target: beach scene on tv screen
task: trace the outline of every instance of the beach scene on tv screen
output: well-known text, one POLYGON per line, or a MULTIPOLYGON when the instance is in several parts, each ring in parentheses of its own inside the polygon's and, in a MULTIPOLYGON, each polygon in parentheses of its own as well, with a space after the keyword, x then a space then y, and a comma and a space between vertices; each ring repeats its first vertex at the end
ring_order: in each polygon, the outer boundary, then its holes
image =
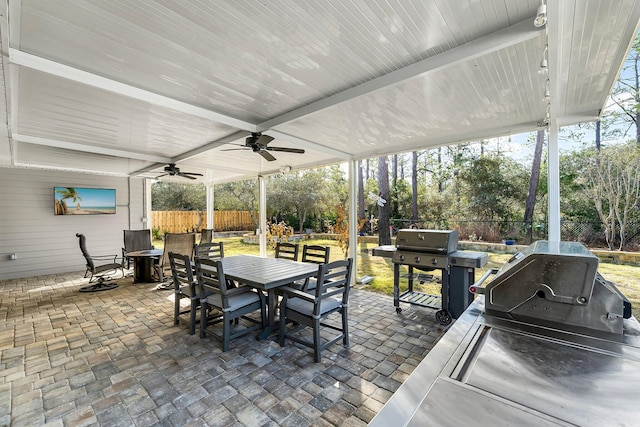
POLYGON ((55 215, 80 215, 103 214, 116 214, 116 206, 115 189, 80 188, 76 187, 54 187, 55 215))

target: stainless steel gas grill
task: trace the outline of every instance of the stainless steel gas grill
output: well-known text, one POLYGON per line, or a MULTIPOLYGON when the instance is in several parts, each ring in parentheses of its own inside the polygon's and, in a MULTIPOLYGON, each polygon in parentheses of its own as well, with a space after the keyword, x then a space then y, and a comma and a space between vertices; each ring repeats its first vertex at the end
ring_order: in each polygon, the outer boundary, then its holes
POLYGON ((597 271, 598 259, 579 243, 539 241, 517 254, 500 269, 490 271, 470 288, 478 297, 441 339, 371 422, 370 426, 458 426, 533 425, 538 426, 577 425, 630 426, 640 424, 640 407, 637 403, 637 389, 640 382, 640 326, 631 313, 631 305, 613 284, 605 280, 597 271), (493 280, 482 286, 494 274, 493 280))
POLYGON ((373 250, 374 255, 391 257, 394 265, 394 305, 399 314, 402 310, 400 302, 437 309, 436 316, 437 321, 444 325, 450 324, 453 318, 458 318, 473 300, 473 296, 468 289, 475 279, 475 269, 483 267, 488 262, 488 255, 482 252, 466 251, 457 251, 458 232, 454 230, 426 230, 405 229, 397 231, 396 246, 381 246, 373 250), (442 270, 442 281, 441 295, 432 295, 414 290, 414 281, 423 279, 423 274, 414 274, 414 269, 421 271, 442 270), (408 290, 400 294, 400 281, 407 278, 408 290), (407 275, 401 276, 399 268, 404 265, 409 269, 407 275))

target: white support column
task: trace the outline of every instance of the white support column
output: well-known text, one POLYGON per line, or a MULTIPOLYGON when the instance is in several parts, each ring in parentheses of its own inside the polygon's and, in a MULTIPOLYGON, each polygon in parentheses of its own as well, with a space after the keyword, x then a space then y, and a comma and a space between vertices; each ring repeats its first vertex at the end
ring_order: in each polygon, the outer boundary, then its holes
POLYGON ((353 265, 352 284, 354 284, 358 275, 358 271, 357 264, 358 260, 357 233, 358 220, 357 215, 357 161, 353 160, 350 160, 348 166, 349 178, 349 207, 348 211, 349 231, 349 256, 353 258, 353 265))
POLYGON ((266 229, 267 216, 266 213, 266 179, 262 176, 258 176, 259 190, 259 227, 257 231, 259 238, 260 252, 260 256, 266 257, 267 238, 266 229))
POLYGON ((559 242, 561 238, 560 227, 560 192, 558 136, 558 129, 556 121, 553 116, 549 127, 548 144, 548 214, 549 221, 548 230, 548 240, 551 242, 559 242))
POLYGON ((151 188, 153 180, 149 179, 143 179, 143 190, 144 194, 143 209, 143 228, 153 230, 154 225, 152 219, 152 203, 151 188))
POLYGON ((214 223, 215 225, 214 218, 214 184, 206 184, 206 199, 207 221, 207 226, 206 228, 210 229, 214 229, 214 223))

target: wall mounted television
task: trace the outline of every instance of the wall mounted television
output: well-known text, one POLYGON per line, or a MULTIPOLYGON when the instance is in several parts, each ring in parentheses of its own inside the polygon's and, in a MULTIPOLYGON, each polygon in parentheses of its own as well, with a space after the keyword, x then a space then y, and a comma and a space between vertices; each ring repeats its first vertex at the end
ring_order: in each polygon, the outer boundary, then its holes
POLYGON ((54 211, 55 215, 83 215, 112 214, 116 213, 116 189, 89 188, 71 187, 54 187, 54 211))

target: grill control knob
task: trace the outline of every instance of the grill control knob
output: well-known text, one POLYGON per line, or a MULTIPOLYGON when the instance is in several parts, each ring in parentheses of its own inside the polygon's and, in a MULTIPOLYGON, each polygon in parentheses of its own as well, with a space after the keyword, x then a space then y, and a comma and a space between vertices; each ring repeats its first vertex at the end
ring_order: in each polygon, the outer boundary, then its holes
POLYGON ((416 263, 420 263, 421 259, 419 256, 415 256, 415 257, 414 259, 416 263))
POLYGON ((431 264, 433 265, 437 265, 438 261, 436 258, 434 258, 431 260, 431 264))
POLYGON ((405 256, 401 254, 402 255, 398 255, 398 259, 401 261, 404 261, 405 260, 405 256))

